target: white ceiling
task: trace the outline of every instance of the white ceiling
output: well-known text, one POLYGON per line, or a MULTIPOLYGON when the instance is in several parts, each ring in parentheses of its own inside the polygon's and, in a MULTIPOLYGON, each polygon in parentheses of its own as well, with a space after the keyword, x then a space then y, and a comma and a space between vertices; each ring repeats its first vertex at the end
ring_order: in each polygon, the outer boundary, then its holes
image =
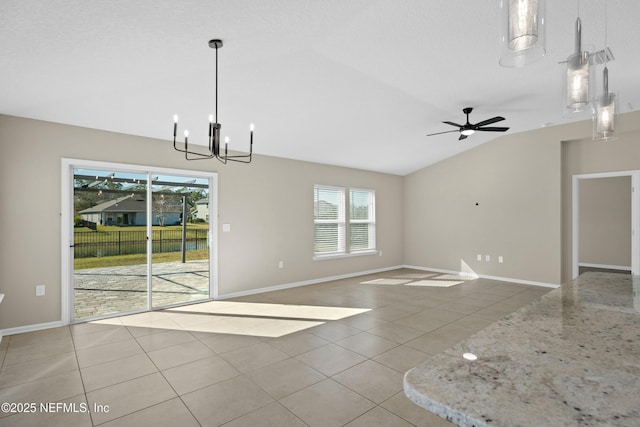
MULTIPOLYGON (((231 136, 230 148, 248 149, 248 123, 256 123, 254 151, 261 154, 325 163, 403 175, 502 135, 480 132, 459 143, 456 132, 427 138, 426 134, 454 129, 440 121, 464 122, 463 107, 474 107, 471 123, 502 114, 510 134, 573 120, 561 117, 562 64, 574 47, 574 25, 578 10, 577 1, 547 1, 547 55, 538 62, 516 70, 498 66, 499 0, 42 0, 0 0, 0 113, 168 140, 172 137, 174 112, 180 115, 180 129, 189 128, 191 141, 205 143, 209 114, 214 111, 214 51, 207 46, 211 38, 223 38, 224 46, 219 53, 219 117, 224 135, 231 136)), ((609 65, 611 89, 619 92, 622 112, 640 108, 639 0, 608 0, 608 43, 616 58, 609 65)), ((581 0, 584 46, 603 49, 605 0, 581 0)))

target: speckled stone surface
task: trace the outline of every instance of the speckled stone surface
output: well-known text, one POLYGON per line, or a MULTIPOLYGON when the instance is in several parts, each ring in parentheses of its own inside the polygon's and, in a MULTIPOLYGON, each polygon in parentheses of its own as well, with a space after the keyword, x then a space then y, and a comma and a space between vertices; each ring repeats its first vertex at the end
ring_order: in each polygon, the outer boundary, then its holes
POLYGON ((455 346, 407 372, 404 378, 404 392, 413 402, 461 426, 582 426, 640 426, 640 276, 605 273, 586 273, 545 295, 539 300, 502 319, 455 346), (466 351, 477 355, 478 359, 472 363, 461 357, 466 351))

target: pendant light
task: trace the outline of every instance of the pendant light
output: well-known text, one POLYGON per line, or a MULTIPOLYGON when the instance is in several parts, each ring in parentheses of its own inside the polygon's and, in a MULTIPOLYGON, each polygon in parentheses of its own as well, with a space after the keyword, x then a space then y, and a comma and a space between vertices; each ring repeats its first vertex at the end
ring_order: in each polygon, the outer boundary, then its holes
POLYGON ((229 161, 244 163, 250 163, 252 159, 252 153, 254 124, 249 125, 250 133, 250 141, 249 154, 245 155, 228 155, 228 146, 229 138, 225 136, 225 141, 224 152, 222 149, 220 138, 221 125, 218 121, 218 51, 223 45, 222 39, 214 39, 209 41, 209 47, 215 50, 215 117, 213 114, 209 115, 208 136, 208 152, 205 153, 189 150, 188 140, 189 134, 188 130, 184 130, 184 149, 178 147, 176 142, 178 122, 178 116, 174 114, 173 137, 174 149, 185 154, 185 160, 198 160, 215 158, 225 164, 229 161))
POLYGON ((500 0, 501 20, 500 47, 501 45, 500 65, 506 67, 522 67, 539 59, 546 54, 546 22, 545 18, 546 0, 500 0))
POLYGON ((564 102, 563 115, 571 115, 575 113, 593 112, 593 106, 592 102, 593 92, 593 83, 591 62, 591 56, 589 52, 582 50, 582 23, 579 14, 579 0, 578 3, 578 15, 575 26, 575 51, 568 58, 566 62, 564 85, 564 102))
POLYGON ((607 45, 607 1, 605 1, 605 52, 604 57, 603 80, 602 94, 597 99, 595 113, 593 117, 593 141, 609 141, 617 139, 617 131, 616 126, 618 97, 615 93, 609 92, 609 83, 608 60, 612 55, 607 45))

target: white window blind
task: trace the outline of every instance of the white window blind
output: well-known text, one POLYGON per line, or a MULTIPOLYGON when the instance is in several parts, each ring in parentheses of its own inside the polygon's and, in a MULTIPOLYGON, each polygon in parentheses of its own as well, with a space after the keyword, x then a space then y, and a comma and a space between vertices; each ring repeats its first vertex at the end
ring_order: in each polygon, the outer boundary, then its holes
POLYGON ((349 217, 350 215, 349 228, 350 241, 349 248, 350 252, 369 250, 374 250, 376 246, 375 200, 375 191, 371 190, 355 189, 350 189, 349 194, 349 217))
POLYGON ((336 254, 345 252, 345 188, 332 187, 316 185, 314 188, 314 222, 315 226, 314 249, 314 254, 336 254))

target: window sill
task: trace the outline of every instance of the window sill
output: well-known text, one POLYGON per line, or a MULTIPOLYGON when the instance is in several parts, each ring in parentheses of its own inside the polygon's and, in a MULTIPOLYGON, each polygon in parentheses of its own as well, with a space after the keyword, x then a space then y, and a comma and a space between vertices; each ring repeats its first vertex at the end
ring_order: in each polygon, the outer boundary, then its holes
POLYGON ((315 261, 318 261, 331 259, 348 258, 361 256, 374 255, 378 254, 378 250, 374 249, 375 250, 369 250, 347 253, 341 253, 321 255, 316 255, 311 258, 315 261))

